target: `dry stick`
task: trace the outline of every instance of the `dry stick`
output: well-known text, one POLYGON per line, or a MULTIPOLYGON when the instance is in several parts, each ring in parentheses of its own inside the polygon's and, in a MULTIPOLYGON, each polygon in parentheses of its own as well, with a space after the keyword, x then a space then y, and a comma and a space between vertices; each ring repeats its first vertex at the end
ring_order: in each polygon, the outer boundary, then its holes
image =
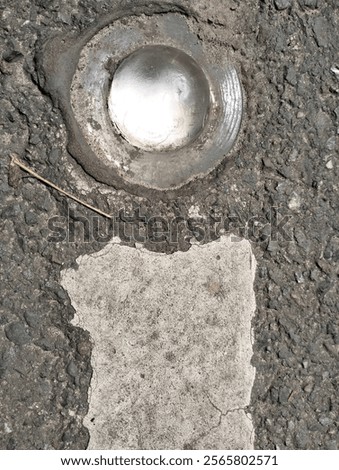
POLYGON ((53 188, 62 194, 71 199, 93 211, 107 218, 112 219, 112 216, 92 206, 81 200, 69 193, 65 191, 48 180, 42 177, 38 174, 22 163, 13 155, 11 155, 12 163, 15 164, 22 169, 38 180, 53 188))

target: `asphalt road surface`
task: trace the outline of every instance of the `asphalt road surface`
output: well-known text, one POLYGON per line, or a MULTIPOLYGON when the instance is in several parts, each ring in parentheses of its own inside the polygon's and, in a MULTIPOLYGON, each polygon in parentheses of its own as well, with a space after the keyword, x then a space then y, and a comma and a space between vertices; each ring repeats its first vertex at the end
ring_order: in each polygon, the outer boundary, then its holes
MULTIPOLYGON (((82 168, 68 145, 72 137, 60 101, 48 91, 40 57, 46 41, 59 33, 65 37, 86 31, 117 8, 117 1, 80 0, 1 0, 0 58, 1 224, 0 257, 1 261, 0 360, 1 399, 0 449, 86 449, 90 442, 89 425, 90 388, 95 376, 98 341, 93 342, 93 332, 74 320, 83 313, 74 300, 84 286, 70 293, 61 279, 73 272, 76 279, 81 279, 84 259, 100 257, 114 235, 120 240, 112 259, 126 257, 126 272, 130 272, 137 253, 146 261, 155 253, 154 280, 159 279, 157 269, 168 269, 174 287, 173 269, 184 269, 170 259, 186 260, 199 249, 213 252, 214 246, 239 246, 244 243, 256 262, 256 279, 242 292, 241 283, 234 283, 231 294, 223 290, 223 281, 206 281, 222 312, 234 294, 248 298, 255 292, 256 311, 252 318, 251 358, 245 360, 248 370, 255 370, 255 380, 245 408, 254 430, 254 442, 240 443, 239 447, 252 445, 257 449, 338 449, 338 378, 339 326, 338 266, 339 254, 338 175, 339 113, 338 10, 337 0, 236 0, 169 2, 178 15, 192 2, 195 13, 185 16, 201 45, 215 58, 224 51, 237 69, 244 91, 244 117, 237 143, 224 162, 203 179, 167 198, 101 183, 82 168), (13 152, 28 167, 66 191, 114 218, 114 222, 73 201, 10 162, 13 152), (158 222, 175 227, 174 234, 165 229, 160 237, 158 222)), ((114 316, 131 312, 129 305, 122 311, 113 295, 111 328, 128 325, 128 317, 114 324, 114 316)), ((228 429, 215 440, 181 442, 192 448, 220 446, 228 429)), ((217 308, 210 298, 198 311, 212 324, 217 308)), ((188 269, 187 288, 196 287, 203 270, 199 259, 199 277, 188 269)), ((191 348, 204 351, 205 336, 189 336, 191 348)), ((224 268, 237 274, 240 265, 232 266, 233 255, 226 251, 224 268)), ((224 390, 222 371, 226 364, 217 363, 217 389, 224 390)), ((138 444, 126 442, 127 447, 150 445, 150 434, 144 434, 138 444)), ((172 353, 167 358, 180 376, 180 360, 172 353)), ((229 409, 222 401, 227 392, 216 394, 220 411, 229 409)), ((120 287, 120 281, 116 275, 112 291, 107 286, 107 299, 120 287)), ((161 16, 169 8, 162 2, 154 2, 161 16)), ((111 434, 111 446, 123 445, 118 435, 111 434)), ((140 413, 138 419, 150 428, 149 415, 140 413)), ((154 356, 142 373, 154 371, 154 356)), ((140 305, 147 309, 147 298, 140 292, 140 305)), ((129 293, 132 304, 138 304, 138 294, 129 293)), ((136 6, 142 2, 124 1, 123 6, 136 6)), ((222 343, 214 346, 217 354, 224 352, 222 343)), ((171 410, 176 401, 156 410, 171 410)), ((249 279, 249 268, 243 269, 243 277, 249 279)), ((193 423, 182 410, 188 427, 193 423)), ((183 404, 192 391, 186 388, 183 404)), ((253 308, 247 305, 247 322, 253 308)), ((185 348, 181 338, 177 351, 185 348)), ((210 371, 215 367, 206 359, 210 371)), ((147 21, 141 14, 139 22, 147 21)))

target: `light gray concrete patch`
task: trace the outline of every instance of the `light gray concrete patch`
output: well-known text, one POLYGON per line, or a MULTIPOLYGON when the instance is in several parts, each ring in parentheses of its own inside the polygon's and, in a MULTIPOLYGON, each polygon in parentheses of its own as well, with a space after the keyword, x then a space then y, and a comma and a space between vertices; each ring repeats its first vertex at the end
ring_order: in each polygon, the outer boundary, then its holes
POLYGON ((73 323, 89 331, 94 345, 92 358, 93 374, 90 399, 90 408, 85 423, 91 434, 89 449, 180 449, 184 448, 211 449, 252 449, 254 434, 250 416, 244 412, 249 403, 255 372, 251 364, 252 351, 251 322, 256 307, 253 287, 256 265, 249 241, 234 243, 230 237, 222 237, 220 241, 203 246, 193 246, 187 253, 179 252, 170 256, 127 247, 112 243, 96 255, 78 258, 79 269, 63 271, 62 283, 69 293, 77 313, 73 323))

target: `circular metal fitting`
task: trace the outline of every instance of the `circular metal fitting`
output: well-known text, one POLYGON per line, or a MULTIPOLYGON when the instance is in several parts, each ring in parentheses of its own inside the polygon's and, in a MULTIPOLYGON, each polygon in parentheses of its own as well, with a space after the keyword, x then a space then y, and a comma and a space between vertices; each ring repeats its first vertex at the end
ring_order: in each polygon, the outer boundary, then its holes
POLYGON ((51 40, 45 48, 43 62, 45 88, 62 108, 69 134, 69 151, 89 174, 99 181, 141 195, 157 190, 159 195, 172 194, 189 183, 207 175, 225 159, 235 144, 241 126, 243 107, 242 88, 236 68, 230 63, 226 47, 217 48, 198 39, 198 23, 190 19, 190 12, 178 7, 149 4, 136 7, 127 7, 100 19, 78 37, 51 40))
POLYGON ((190 56, 176 48, 160 45, 142 47, 123 60, 114 75, 109 95, 108 106, 110 116, 117 129, 126 140, 136 147, 149 151, 162 151, 180 148, 193 142, 203 130, 208 116, 210 105, 210 89, 208 81, 202 69, 190 56))

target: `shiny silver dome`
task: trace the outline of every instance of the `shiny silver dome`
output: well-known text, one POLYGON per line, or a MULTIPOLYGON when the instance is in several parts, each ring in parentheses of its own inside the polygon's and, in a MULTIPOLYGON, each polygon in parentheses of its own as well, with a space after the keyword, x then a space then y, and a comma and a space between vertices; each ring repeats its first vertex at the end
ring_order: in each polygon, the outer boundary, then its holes
POLYGON ((203 129, 209 114, 211 96, 209 83, 202 69, 193 58, 176 48, 159 45, 153 45, 140 48, 123 60, 114 75, 108 98, 108 105, 110 117, 118 132, 132 145, 147 151, 163 151, 181 148, 195 140, 203 129))

